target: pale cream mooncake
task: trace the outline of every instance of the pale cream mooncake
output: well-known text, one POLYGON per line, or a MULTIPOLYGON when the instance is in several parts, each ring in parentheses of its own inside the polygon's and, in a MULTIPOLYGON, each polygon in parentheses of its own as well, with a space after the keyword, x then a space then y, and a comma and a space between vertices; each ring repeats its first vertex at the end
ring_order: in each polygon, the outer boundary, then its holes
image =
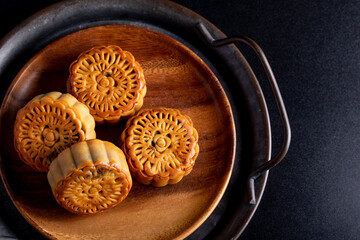
POLYGON ((80 54, 77 60, 72 63, 69 70, 70 74, 67 83, 68 91, 81 102, 87 105, 95 119, 96 123, 101 124, 107 123, 112 124, 118 123, 122 117, 127 117, 131 116, 141 108, 143 104, 143 100, 147 89, 143 71, 139 63, 135 61, 134 57, 129 51, 124 51, 118 46, 111 45, 109 46, 98 46, 91 49, 80 54))
POLYGON ((47 177, 55 198, 60 205, 67 210, 73 213, 81 215, 85 215, 98 213, 115 206, 126 198, 132 186, 132 180, 124 154, 121 149, 109 142, 96 139, 77 143, 63 151, 51 164, 47 177))
POLYGON ((14 129, 14 138, 15 148, 19 154, 20 159, 33 168, 38 171, 47 172, 51 161, 61 152, 72 144, 76 142, 92 139, 96 137, 95 128, 95 122, 87 107, 78 101, 72 95, 58 92, 50 92, 46 94, 41 94, 37 96, 30 101, 21 109, 17 113, 14 129))
POLYGON ((192 170, 199 152, 198 133, 194 127, 191 119, 186 115, 182 115, 177 109, 163 108, 148 109, 140 110, 138 114, 129 119, 120 139, 120 144, 127 158, 128 164, 133 177, 142 184, 160 187, 170 184, 178 183, 183 177, 189 174, 192 170))

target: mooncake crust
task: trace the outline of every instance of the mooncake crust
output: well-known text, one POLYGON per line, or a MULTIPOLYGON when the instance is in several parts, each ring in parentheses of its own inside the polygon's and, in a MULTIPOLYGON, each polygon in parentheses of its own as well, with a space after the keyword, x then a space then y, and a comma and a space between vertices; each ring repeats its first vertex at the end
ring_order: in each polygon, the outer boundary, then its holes
POLYGON ((119 47, 114 45, 104 46, 103 45, 94 47, 87 51, 81 53, 76 61, 72 63, 69 69, 70 73, 67 83, 67 90, 81 102, 88 106, 90 112, 94 117, 97 124, 117 124, 122 117, 129 117, 133 115, 142 107, 145 95, 147 90, 146 83, 141 65, 137 62, 132 54, 128 51, 124 51, 119 47))
POLYGON ((179 110, 168 108, 155 108, 140 110, 138 114, 129 119, 119 141, 126 156, 130 170, 134 178, 139 182, 146 185, 150 184, 157 187, 162 187, 168 184, 173 184, 178 183, 181 179, 192 171, 196 159, 199 153, 198 134, 197 130, 193 127, 193 123, 189 116, 181 114, 179 110))
POLYGON ((18 153, 21 160, 37 171, 43 172, 47 172, 51 161, 61 152, 72 144, 76 142, 92 139, 96 137, 95 126, 95 122, 87 107, 78 101, 71 94, 54 91, 44 94, 37 95, 22 108, 17 113, 16 120, 14 126, 14 142, 15 148, 18 153))
POLYGON ((76 143, 61 153, 51 164, 47 177, 54 196, 59 205, 71 212, 80 215, 88 215, 102 212, 117 205, 126 198, 132 186, 132 180, 124 154, 120 148, 109 142, 96 139, 92 140, 76 143))

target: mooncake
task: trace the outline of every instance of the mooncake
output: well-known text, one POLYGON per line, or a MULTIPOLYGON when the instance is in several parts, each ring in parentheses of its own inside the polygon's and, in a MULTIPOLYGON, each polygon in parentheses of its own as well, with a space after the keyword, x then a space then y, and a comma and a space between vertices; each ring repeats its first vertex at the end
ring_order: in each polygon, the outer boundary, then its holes
POLYGON ((181 114, 179 110, 167 108, 142 109, 134 116, 127 121, 126 127, 120 138, 120 143, 124 152, 127 157, 128 165, 133 177, 139 182, 146 185, 150 184, 154 186, 159 187, 177 183, 185 176, 189 174, 192 170, 199 152, 198 133, 194 127, 191 119, 186 115, 181 114))
POLYGON ((72 144, 76 142, 92 139, 96 137, 95 128, 95 122, 87 107, 78 101, 71 95, 67 93, 65 94, 58 92, 50 92, 46 94, 41 94, 37 96, 30 101, 21 109, 17 113, 14 129, 14 136, 15 148, 18 152, 21 160, 36 170, 43 172, 47 172, 51 161, 61 152, 72 144))
POLYGON ((132 186, 132 180, 124 154, 120 148, 109 142, 96 139, 77 143, 66 149, 51 163, 47 177, 54 196, 60 206, 73 213, 81 215, 86 215, 98 213, 115 206, 126 198, 132 186))
POLYGON ((68 91, 81 102, 88 106, 90 112, 94 117, 97 124, 115 124, 119 122, 122 117, 128 117, 133 115, 143 106, 143 100, 147 90, 146 83, 143 72, 143 70, 132 54, 128 51, 124 51, 118 46, 111 45, 109 46, 98 46, 91 49, 80 54, 77 60, 72 63, 69 70, 70 74, 67 83, 68 91))

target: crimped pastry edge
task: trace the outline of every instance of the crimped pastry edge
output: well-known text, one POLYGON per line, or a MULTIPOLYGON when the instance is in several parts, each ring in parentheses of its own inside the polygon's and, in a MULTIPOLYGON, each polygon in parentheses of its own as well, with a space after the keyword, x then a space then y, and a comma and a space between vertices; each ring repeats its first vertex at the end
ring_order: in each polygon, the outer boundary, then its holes
POLYGON ((59 205, 71 212, 80 215, 85 215, 103 212, 107 209, 114 207, 125 199, 128 195, 132 187, 132 179, 126 160, 125 156, 121 149, 109 142, 97 139, 87 140, 88 141, 79 142, 66 149, 51 163, 49 173, 48 171, 47 178, 54 196, 59 205), (67 180, 67 179, 73 172, 84 168, 107 169, 107 170, 116 171, 126 182, 126 188, 124 188, 121 196, 116 203, 98 211, 93 213, 92 212, 86 213, 72 210, 72 209, 64 205, 57 197, 57 191, 62 182, 67 180))

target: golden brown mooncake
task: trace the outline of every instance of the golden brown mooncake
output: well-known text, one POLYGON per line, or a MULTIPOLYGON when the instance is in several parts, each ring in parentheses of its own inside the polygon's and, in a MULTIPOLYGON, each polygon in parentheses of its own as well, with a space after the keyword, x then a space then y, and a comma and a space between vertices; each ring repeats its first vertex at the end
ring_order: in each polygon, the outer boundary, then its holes
POLYGON ((58 92, 50 92, 46 94, 41 94, 37 96, 30 101, 21 109, 17 113, 14 129, 14 138, 15 148, 19 154, 20 159, 33 168, 38 171, 47 172, 52 160, 61 152, 72 144, 76 142, 92 139, 96 137, 95 128, 95 122, 87 107, 78 101, 71 95, 67 93, 65 94, 58 92))
POLYGON ((139 63, 135 61, 134 57, 129 51, 124 51, 118 46, 111 45, 109 46, 98 46, 91 49, 80 54, 77 60, 72 63, 69 70, 70 74, 67 83, 68 92, 75 96, 78 100, 88 106, 92 115, 94 116, 96 123, 101 124, 105 123, 114 124, 118 123, 121 117, 127 117, 131 116, 141 108, 143 104, 143 100, 147 89, 143 71, 139 63))
POLYGON ((67 210, 73 213, 81 215, 85 215, 98 213, 115 206, 126 198, 132 186, 132 180, 124 154, 121 149, 109 142, 96 139, 92 140, 76 143, 62 152, 58 156, 51 164, 47 177, 55 198, 60 205, 67 210))
POLYGON ((194 165, 199 152, 198 138, 198 134, 196 130, 193 126, 192 120, 186 115, 182 115, 177 109, 164 108, 142 109, 134 116, 128 120, 126 127, 121 136, 120 143, 124 152, 127 157, 129 168, 134 178, 142 184, 160 187, 170 184, 178 183, 183 177, 190 173, 194 165))

